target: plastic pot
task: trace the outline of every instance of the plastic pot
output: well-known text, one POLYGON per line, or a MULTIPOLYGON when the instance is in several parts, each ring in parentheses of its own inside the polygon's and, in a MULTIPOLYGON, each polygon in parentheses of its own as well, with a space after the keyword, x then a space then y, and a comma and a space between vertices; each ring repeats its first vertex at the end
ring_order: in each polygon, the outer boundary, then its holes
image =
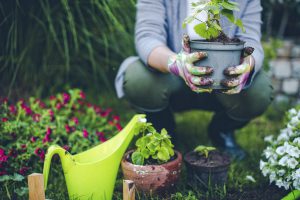
POLYGON ((208 55, 208 57, 202 60, 195 63, 196 66, 208 66, 213 67, 214 71, 212 78, 214 82, 213 86, 207 87, 202 88, 222 89, 226 89, 220 84, 222 79, 226 78, 223 73, 224 69, 231 66, 235 66, 240 64, 241 53, 244 48, 244 42, 221 43, 219 42, 209 42, 201 40, 191 40, 190 42, 191 52, 202 51, 206 52, 208 55))

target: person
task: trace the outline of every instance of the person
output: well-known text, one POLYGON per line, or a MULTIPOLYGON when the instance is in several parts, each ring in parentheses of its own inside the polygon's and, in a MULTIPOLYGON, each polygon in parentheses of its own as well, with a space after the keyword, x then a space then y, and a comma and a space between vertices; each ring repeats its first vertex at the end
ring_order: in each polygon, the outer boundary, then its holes
POLYGON ((235 37, 245 42, 245 46, 249 46, 255 49, 252 55, 241 59, 241 65, 229 67, 226 71, 229 78, 223 82, 232 83, 224 85, 229 88, 224 92, 213 91, 208 93, 199 86, 208 85, 213 83, 209 75, 213 71, 212 67, 194 67, 193 63, 204 58, 207 54, 203 52, 190 53, 189 44, 189 37, 183 35, 188 31, 188 35, 195 37, 191 28, 183 29, 182 24, 187 15, 191 13, 191 0, 138 0, 135 30, 135 44, 138 55, 127 58, 120 66, 115 82, 118 98, 125 97, 138 112, 146 114, 148 119, 158 129, 165 128, 171 132, 175 129, 175 124, 173 112, 178 112, 193 109, 209 110, 215 113, 208 127, 209 138, 214 145, 230 154, 234 158, 241 159, 245 157, 245 152, 235 141, 234 132, 248 124, 251 120, 264 112, 273 99, 272 88, 270 80, 262 69, 264 55, 261 43, 261 15, 262 9, 260 0, 236 0, 240 7, 239 11, 234 12, 235 16, 243 21, 246 32, 228 22, 225 18, 221 18, 220 22, 225 34, 231 38, 235 37))

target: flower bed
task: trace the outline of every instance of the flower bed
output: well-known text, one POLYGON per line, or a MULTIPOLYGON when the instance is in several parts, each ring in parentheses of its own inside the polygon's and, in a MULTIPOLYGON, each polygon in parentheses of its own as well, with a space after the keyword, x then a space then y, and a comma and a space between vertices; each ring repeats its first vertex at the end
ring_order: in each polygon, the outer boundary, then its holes
POLYGON ((77 153, 86 150, 99 143, 104 142, 113 136, 122 129, 119 116, 111 114, 112 108, 103 108, 87 101, 84 93, 76 88, 67 92, 53 96, 44 101, 34 98, 30 98, 28 102, 21 100, 14 104, 9 103, 7 99, 0 99, 0 134, 1 138, 0 149, 0 181, 5 181, 18 179, 22 180, 21 176, 25 176, 33 172, 42 172, 43 163, 46 151, 49 146, 53 144, 58 144, 63 147, 71 153, 77 153))

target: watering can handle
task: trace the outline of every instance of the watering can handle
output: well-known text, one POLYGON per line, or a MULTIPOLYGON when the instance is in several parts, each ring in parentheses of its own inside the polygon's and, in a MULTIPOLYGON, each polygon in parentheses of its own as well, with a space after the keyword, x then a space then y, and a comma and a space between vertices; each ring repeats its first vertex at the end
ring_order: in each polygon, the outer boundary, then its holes
POLYGON ((50 170, 51 161, 53 156, 56 154, 58 154, 61 160, 64 159, 65 154, 66 150, 61 147, 57 145, 53 145, 48 148, 45 158, 43 171, 44 181, 44 187, 46 191, 47 186, 48 178, 50 170))

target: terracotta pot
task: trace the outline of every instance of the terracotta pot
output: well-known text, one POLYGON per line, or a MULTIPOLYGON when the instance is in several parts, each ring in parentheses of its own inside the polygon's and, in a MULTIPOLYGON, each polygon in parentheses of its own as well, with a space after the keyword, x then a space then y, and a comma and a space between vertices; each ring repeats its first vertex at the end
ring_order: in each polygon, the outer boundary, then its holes
POLYGON ((212 163, 207 166, 207 163, 199 162, 200 158, 201 159, 203 160, 204 156, 201 156, 196 153, 192 151, 188 153, 184 156, 184 160, 186 164, 188 176, 188 179, 190 182, 198 184, 208 188, 208 187, 213 186, 222 186, 227 183, 228 170, 231 162, 229 156, 220 152, 216 151, 210 153, 216 154, 222 161, 221 163, 219 162, 214 161, 213 159, 208 162, 212 163))
POLYGON ((176 183, 179 179, 181 171, 182 163, 182 154, 175 150, 176 159, 166 163, 159 165, 147 165, 143 166, 139 165, 135 165, 130 162, 130 156, 133 152, 133 150, 126 152, 123 158, 121 163, 122 169, 124 175, 124 179, 132 180, 135 184, 138 191, 143 192, 150 194, 157 193, 162 193, 167 190, 171 189, 176 183))

